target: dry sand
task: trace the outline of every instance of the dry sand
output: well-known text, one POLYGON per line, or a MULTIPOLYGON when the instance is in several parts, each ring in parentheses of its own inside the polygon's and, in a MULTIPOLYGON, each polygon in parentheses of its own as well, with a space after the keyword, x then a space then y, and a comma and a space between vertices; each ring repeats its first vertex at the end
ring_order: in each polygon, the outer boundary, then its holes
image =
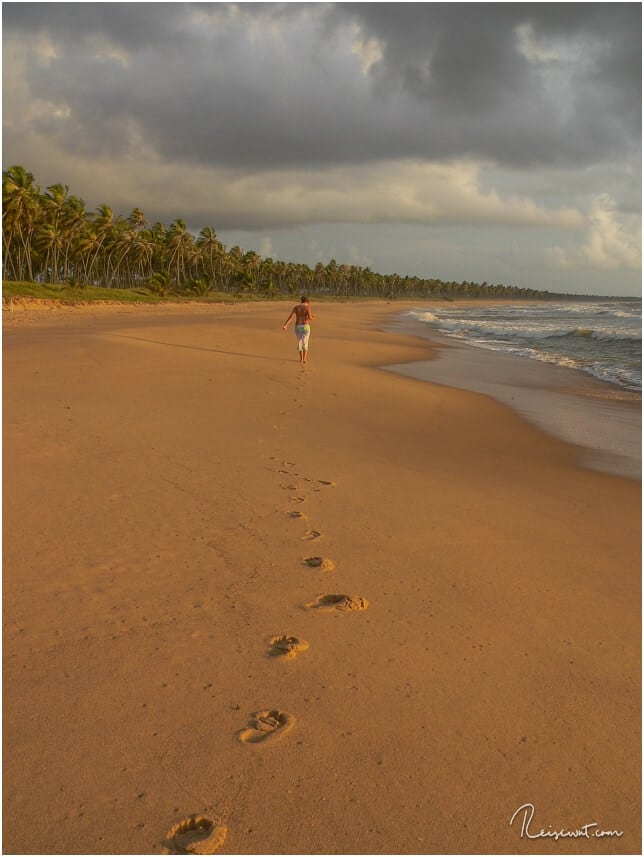
POLYGON ((281 330, 291 304, 75 309, 4 314, 4 853, 160 853, 166 848, 211 836, 222 853, 640 853, 640 483, 579 468, 575 448, 548 436, 490 398, 381 371, 378 366, 428 359, 429 343, 377 329, 399 304, 317 305, 309 368, 298 366, 293 333, 281 330), (599 828, 624 835, 589 839, 527 839, 513 813, 526 802, 536 807, 529 832, 599 828))

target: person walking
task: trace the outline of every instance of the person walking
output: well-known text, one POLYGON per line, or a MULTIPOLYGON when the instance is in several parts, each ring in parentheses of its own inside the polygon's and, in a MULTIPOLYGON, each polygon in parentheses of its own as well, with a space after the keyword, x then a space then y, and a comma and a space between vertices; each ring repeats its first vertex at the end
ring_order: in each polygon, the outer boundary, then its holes
POLYGON ((301 296, 301 303, 293 308, 282 329, 286 330, 291 319, 295 317, 295 333, 297 340, 300 363, 305 364, 307 363, 310 333, 310 320, 317 318, 312 311, 307 296, 301 296))

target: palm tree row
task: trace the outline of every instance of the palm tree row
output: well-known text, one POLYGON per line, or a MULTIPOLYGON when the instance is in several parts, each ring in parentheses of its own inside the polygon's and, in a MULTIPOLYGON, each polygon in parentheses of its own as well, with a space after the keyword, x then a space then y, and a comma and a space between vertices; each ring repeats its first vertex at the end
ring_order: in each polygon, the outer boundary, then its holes
POLYGON ((16 165, 3 172, 3 279, 10 280, 125 288, 146 287, 158 293, 189 292, 205 295, 210 291, 259 294, 273 296, 306 293, 347 297, 356 296, 391 297, 408 296, 481 297, 548 297, 548 293, 484 283, 463 282, 459 283, 409 276, 379 274, 366 267, 338 263, 332 259, 328 264, 318 263, 313 268, 306 264, 263 258, 253 251, 245 252, 237 246, 227 249, 211 226, 204 227, 195 238, 182 219, 176 219, 167 227, 158 222, 150 226, 141 210, 135 207, 127 217, 116 215, 105 202, 89 213, 82 199, 69 193, 69 187, 59 184, 50 185, 43 193, 30 172, 16 165))

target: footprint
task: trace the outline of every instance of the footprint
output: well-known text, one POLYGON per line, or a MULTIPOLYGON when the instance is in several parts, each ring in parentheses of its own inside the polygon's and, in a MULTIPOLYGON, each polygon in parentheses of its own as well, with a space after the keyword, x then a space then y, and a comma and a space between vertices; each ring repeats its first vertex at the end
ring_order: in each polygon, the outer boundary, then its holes
MULTIPOLYGON (((304 559, 305 564, 314 568, 319 568, 325 571, 332 571, 335 567, 334 561, 328 558, 322 557, 309 557, 304 559)), ((313 533, 317 531, 309 531, 313 533)))
POLYGON ((368 607, 368 602, 365 598, 355 595, 333 594, 327 595, 320 595, 313 601, 303 606, 307 609, 317 609, 325 611, 336 610, 344 612, 347 611, 365 611, 368 607))
POLYGON ((289 497, 289 502, 296 503, 301 503, 305 501, 305 497, 291 497, 290 499, 289 497))
POLYGON ((174 825, 167 835, 164 843, 167 853, 189 853, 202 855, 213 854, 223 845, 228 831, 226 826, 217 824, 207 817, 195 815, 174 825))
POLYGON ((290 511, 286 514, 291 518, 298 519, 302 519, 306 517, 303 512, 295 511, 290 511))
POLYGON ((309 530, 302 536, 302 540, 314 540, 320 537, 323 534, 316 530, 309 530))
POLYGON ((319 479, 321 480, 316 480, 320 483, 319 484, 331 487, 336 487, 336 483, 332 481, 323 480, 319 479))
POLYGON ((309 643, 295 636, 282 635, 284 636, 275 637, 270 640, 271 649, 270 654, 277 657, 281 657, 286 660, 291 660, 295 658, 298 653, 305 651, 309 648, 309 643))
POLYGON ((290 484, 282 483, 280 487, 285 490, 298 490, 300 486, 297 484, 290 484))
POLYGON ((272 743, 280 739, 294 728, 296 721, 294 716, 277 710, 266 710, 253 714, 254 721, 251 727, 243 730, 239 733, 239 737, 242 742, 255 744, 260 743, 265 744, 272 743))

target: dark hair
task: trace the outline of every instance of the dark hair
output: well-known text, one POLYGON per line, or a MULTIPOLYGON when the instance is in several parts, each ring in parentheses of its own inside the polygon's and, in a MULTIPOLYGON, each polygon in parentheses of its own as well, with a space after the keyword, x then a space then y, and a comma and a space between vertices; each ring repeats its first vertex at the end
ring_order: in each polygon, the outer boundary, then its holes
POLYGON ((304 303, 308 303, 308 297, 304 296, 301 296, 301 302, 304 303))

